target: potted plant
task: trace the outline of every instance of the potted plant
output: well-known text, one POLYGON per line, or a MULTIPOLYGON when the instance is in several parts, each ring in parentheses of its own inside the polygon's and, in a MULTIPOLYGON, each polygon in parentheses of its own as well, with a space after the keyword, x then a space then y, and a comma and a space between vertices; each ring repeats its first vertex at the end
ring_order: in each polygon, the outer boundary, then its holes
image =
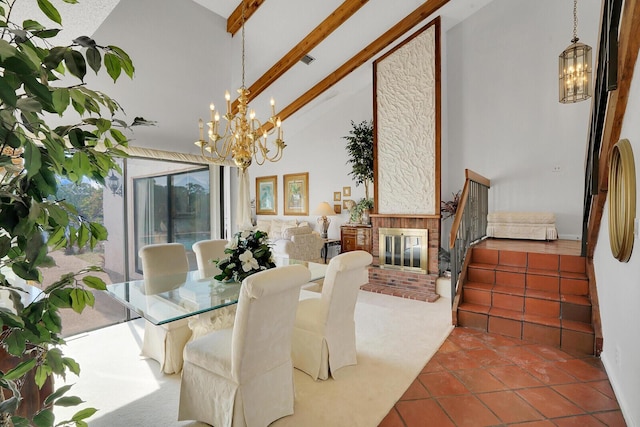
POLYGON ((351 121, 352 128, 348 136, 342 137, 348 141, 346 147, 348 155, 347 163, 352 164, 352 171, 348 174, 353 177, 357 186, 362 183, 365 187, 365 198, 369 200, 369 184, 374 180, 373 159, 373 125, 372 121, 364 121, 358 124, 351 121))
MULTIPOLYGON (((35 300, 23 305, 24 283, 42 281, 41 268, 55 264, 48 251, 74 246, 92 248, 108 236, 103 225, 84 219, 71 204, 56 199, 57 176, 78 184, 88 179, 104 184, 110 170, 121 171, 114 158, 125 154, 120 148, 127 145, 127 138, 121 130, 128 127, 124 121, 116 118, 120 105, 104 93, 90 90, 83 81, 88 66, 97 74, 103 66, 115 82, 123 71, 131 78, 135 68, 126 53, 116 46, 102 46, 84 35, 63 46, 52 46, 48 40, 58 34, 60 28, 49 28, 33 19, 24 19, 20 25, 11 20, 12 10, 17 1, 0 0, 0 20, 3 28, 0 39, 0 179, 0 289, 9 294, 14 307, 0 310, 0 351, 4 352, 3 361, 11 359, 13 364, 0 370, 0 426, 21 425, 51 426, 55 425, 87 426, 84 420, 96 411, 91 407, 76 413, 70 421, 56 421, 51 406, 56 404, 71 406, 83 402, 77 397, 64 395, 71 386, 62 387, 47 396, 36 396, 38 409, 25 411, 26 389, 35 383, 34 394, 38 395, 37 387, 50 386, 53 374, 63 376, 68 370, 78 375, 80 368, 74 360, 63 355, 59 309, 71 309, 79 313, 95 303, 91 289, 105 289, 105 282, 89 273, 101 270, 97 266, 66 274, 42 291, 35 300), (72 122, 54 128, 46 122, 53 116, 74 117, 72 122), (77 114, 64 114, 72 108, 77 114)), ((37 4, 46 17, 59 26, 63 23, 59 11, 47 0, 38 0, 37 4)))
POLYGON ((357 218, 359 218, 360 222, 364 224, 370 224, 369 217, 369 212, 373 209, 374 203, 373 199, 367 198, 363 198, 358 201, 355 207, 355 214, 357 218))

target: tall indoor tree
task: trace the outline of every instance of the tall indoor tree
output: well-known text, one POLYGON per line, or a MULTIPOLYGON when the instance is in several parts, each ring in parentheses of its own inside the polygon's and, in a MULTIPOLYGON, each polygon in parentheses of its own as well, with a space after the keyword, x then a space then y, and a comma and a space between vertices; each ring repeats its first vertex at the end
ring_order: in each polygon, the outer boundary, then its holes
POLYGON ((352 170, 349 174, 354 178, 356 185, 363 184, 365 187, 365 199, 369 200, 369 186, 374 177, 373 162, 373 125, 372 121, 364 121, 358 124, 351 121, 352 128, 347 136, 343 137, 347 142, 346 148, 348 156, 347 163, 351 164, 352 170))
MULTIPOLYGON (((104 93, 89 89, 84 81, 88 66, 95 73, 105 70, 115 83, 123 71, 132 79, 135 67, 128 55, 117 46, 101 45, 89 37, 81 36, 62 46, 54 46, 48 41, 61 31, 62 19, 58 10, 49 0, 37 0, 38 7, 51 22, 41 23, 29 18, 15 23, 13 16, 14 6, 22 0, 0 0, 0 291, 8 294, 13 304, 12 309, 0 308, 0 359, 13 361, 9 368, 3 367, 0 373, 0 426, 37 426, 68 425, 87 426, 85 420, 96 411, 92 408, 81 409, 68 421, 56 422, 51 405, 73 406, 82 402, 79 397, 65 396, 69 386, 60 387, 44 398, 37 410, 21 411, 26 384, 33 380, 38 387, 49 384, 53 374, 63 376, 69 371, 78 374, 81 369, 74 360, 63 355, 59 309, 71 309, 79 313, 95 303, 91 289, 105 289, 105 282, 90 274, 101 269, 96 267, 70 272, 48 287, 32 302, 24 305, 22 298, 26 295, 19 283, 42 282, 41 268, 54 264, 48 251, 74 246, 92 248, 108 236, 105 227, 80 216, 74 206, 62 200, 56 200, 57 175, 78 184, 90 179, 102 184, 111 169, 120 170, 114 158, 126 155, 121 149, 127 145, 126 122, 116 117, 123 112, 118 103, 104 93), (51 126, 53 120, 66 124, 51 126)), ((73 5, 77 0, 63 0, 73 5)))

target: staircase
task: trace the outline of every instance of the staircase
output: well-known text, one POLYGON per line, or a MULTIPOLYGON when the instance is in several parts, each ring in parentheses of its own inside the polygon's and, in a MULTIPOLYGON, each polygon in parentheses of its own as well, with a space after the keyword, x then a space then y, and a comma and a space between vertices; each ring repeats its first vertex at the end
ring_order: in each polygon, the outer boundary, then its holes
POLYGON ((457 324, 534 342, 551 345, 572 353, 594 354, 594 330, 591 323, 591 308, 585 258, 578 256, 471 247, 468 252, 469 260, 466 271, 460 275, 463 281, 460 301, 457 312, 457 324))

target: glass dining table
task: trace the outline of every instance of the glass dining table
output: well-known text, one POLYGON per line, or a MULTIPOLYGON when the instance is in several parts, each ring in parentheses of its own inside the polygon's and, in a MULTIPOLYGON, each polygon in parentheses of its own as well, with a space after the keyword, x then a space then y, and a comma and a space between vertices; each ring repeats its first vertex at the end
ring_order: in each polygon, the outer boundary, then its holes
MULTIPOLYGON (((127 308, 154 324, 159 325, 196 315, 220 309, 237 303, 239 297, 241 282, 222 282, 210 277, 203 277, 197 270, 175 275, 169 275, 154 279, 154 293, 149 292, 144 279, 135 280, 107 285, 106 293, 127 308)), ((313 262, 294 260, 289 258, 275 258, 276 266, 299 264, 305 265, 311 272, 311 281, 321 280, 326 273, 327 265, 313 262)))

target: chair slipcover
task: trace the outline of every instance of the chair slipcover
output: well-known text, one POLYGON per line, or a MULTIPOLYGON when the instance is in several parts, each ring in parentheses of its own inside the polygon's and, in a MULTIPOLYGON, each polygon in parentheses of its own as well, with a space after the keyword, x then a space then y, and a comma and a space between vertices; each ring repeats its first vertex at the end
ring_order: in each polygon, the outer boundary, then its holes
POLYGON ((192 247, 195 254, 199 273, 202 278, 215 276, 220 273, 220 269, 211 260, 222 259, 226 257, 224 251, 226 246, 229 242, 223 239, 215 240, 205 240, 196 242, 192 247))
POLYGON ((185 347, 178 420, 197 420, 218 427, 242 426, 263 427, 284 416, 293 414, 294 396, 293 367, 291 357, 291 337, 301 286, 310 280, 310 271, 299 264, 266 270, 247 277, 242 284, 233 328, 215 331, 193 341, 185 347))
POLYGON ((360 286, 368 282, 368 267, 372 262, 372 255, 364 251, 350 251, 331 258, 319 297, 301 300, 298 306, 292 343, 292 355, 294 367, 307 373, 315 380, 328 378, 329 372, 333 376, 340 367, 357 364, 356 356, 354 310, 360 286))
MULTIPOLYGON (((181 243, 167 243, 165 244, 154 244, 145 246, 138 251, 142 261, 143 275, 146 294, 165 292, 184 282, 189 268, 185 248, 181 243)), ((155 325, 146 320, 142 351, 143 356, 152 358, 160 363, 160 368, 164 373, 171 374, 181 372, 183 361, 182 354, 185 346, 191 335, 191 330, 188 325, 188 319, 181 319, 167 324, 155 325)), ((159 307, 149 307, 150 312, 159 307)))

